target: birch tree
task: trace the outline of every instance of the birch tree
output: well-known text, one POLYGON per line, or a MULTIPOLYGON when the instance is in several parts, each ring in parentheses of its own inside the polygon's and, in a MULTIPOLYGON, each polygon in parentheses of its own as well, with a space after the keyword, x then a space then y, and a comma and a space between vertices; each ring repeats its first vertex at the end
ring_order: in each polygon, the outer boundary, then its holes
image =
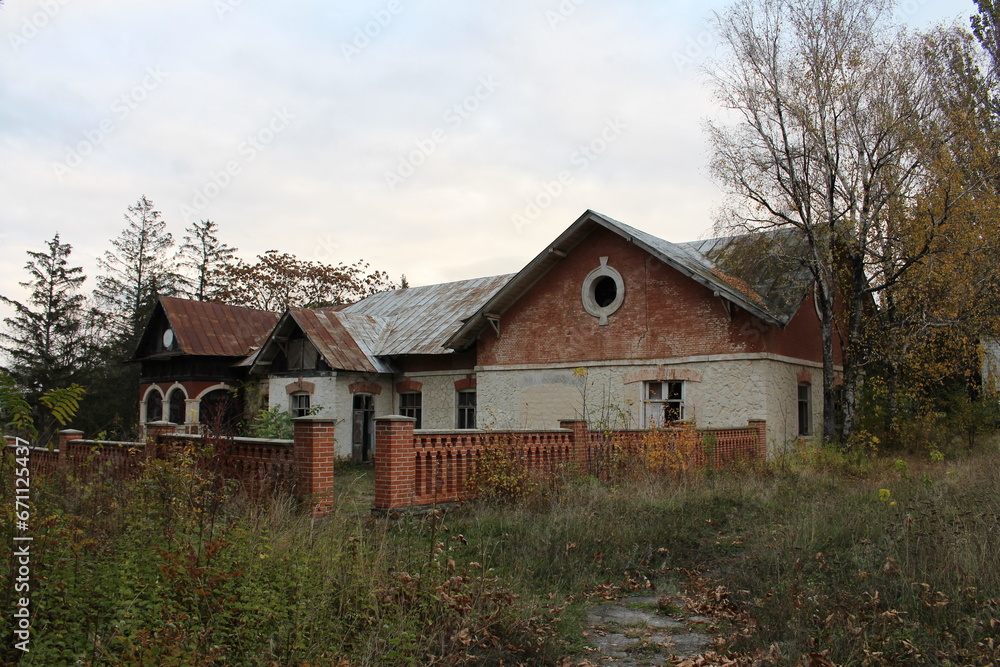
POLYGON ((963 192, 950 188, 951 173, 938 162, 949 131, 939 121, 933 87, 915 55, 914 37, 890 28, 891 5, 880 0, 740 0, 718 19, 724 56, 707 67, 711 83, 726 119, 707 124, 713 152, 712 171, 730 194, 727 224, 745 231, 792 229, 803 235, 809 252, 804 260, 814 279, 816 300, 821 322, 823 358, 823 438, 835 438, 835 336, 843 350, 844 438, 848 442, 855 428, 859 386, 864 375, 866 354, 862 341, 866 314, 878 294, 898 282, 910 268, 930 252, 935 240, 949 223, 963 192))

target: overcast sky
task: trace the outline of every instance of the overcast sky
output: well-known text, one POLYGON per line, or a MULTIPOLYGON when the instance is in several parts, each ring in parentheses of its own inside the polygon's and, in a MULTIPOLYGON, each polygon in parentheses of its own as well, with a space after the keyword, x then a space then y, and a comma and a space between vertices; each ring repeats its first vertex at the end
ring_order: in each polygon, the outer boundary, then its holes
MULTIPOLYGON (((72 263, 84 266, 91 289, 98 258, 125 226, 123 214, 142 194, 153 200, 177 240, 196 219, 216 220, 223 239, 248 259, 271 248, 333 263, 362 260, 417 285, 517 271, 589 207, 674 242, 707 237, 722 196, 708 175, 702 122, 715 111, 697 66, 715 49, 710 18, 724 1, 570 0, 479 2, 444 0, 305 1, 217 0, 5 0, 0 15, 0 294, 22 300, 26 250, 39 250, 57 232, 73 246, 72 263)), ((908 0, 897 9, 897 20, 920 29, 937 22, 966 21, 975 8, 970 0, 908 0)))

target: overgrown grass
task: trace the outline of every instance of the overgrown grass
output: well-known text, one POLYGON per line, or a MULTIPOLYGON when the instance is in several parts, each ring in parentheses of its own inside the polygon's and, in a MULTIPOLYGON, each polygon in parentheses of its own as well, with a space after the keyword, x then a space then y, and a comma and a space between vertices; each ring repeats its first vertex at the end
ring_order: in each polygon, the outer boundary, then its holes
MULTIPOLYGON (((371 470, 353 465, 337 469, 338 513, 313 522, 288 498, 252 503, 196 466, 197 452, 149 464, 138 479, 52 477, 36 480, 32 498, 32 651, 22 657, 6 642, 1 658, 29 665, 88 664, 124 665, 551 664, 581 648, 580 628, 588 599, 638 589, 712 591, 706 610, 729 608, 738 622, 717 622, 726 653, 788 666, 824 651, 835 664, 987 664, 1000 658, 989 639, 1000 632, 1000 455, 995 446, 954 460, 889 459, 816 450, 745 470, 659 477, 640 475, 611 487, 587 476, 540 487, 519 503, 470 503, 460 508, 391 520, 371 516, 371 470)), ((4 487, 0 529, 10 545, 14 532, 12 486, 4 487)), ((7 610, 14 607, 11 561, 0 572, 7 610)), ((0 631, 10 638, 11 615, 4 613, 0 631)))

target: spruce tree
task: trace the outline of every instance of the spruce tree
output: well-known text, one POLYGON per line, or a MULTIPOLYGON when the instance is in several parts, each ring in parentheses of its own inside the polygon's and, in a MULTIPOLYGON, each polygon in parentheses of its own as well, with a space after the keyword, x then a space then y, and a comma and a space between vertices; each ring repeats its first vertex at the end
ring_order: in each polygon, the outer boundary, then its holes
POLYGON ((19 284, 31 292, 25 303, 0 295, 0 300, 14 308, 14 315, 4 319, 5 330, 0 331, 0 347, 8 358, 5 369, 31 400, 46 391, 67 386, 78 379, 79 372, 85 364, 88 346, 82 325, 84 316, 84 297, 79 291, 86 278, 81 267, 71 267, 68 262, 72 246, 62 242, 57 232, 42 252, 27 251, 29 259, 25 267, 31 279, 19 284))

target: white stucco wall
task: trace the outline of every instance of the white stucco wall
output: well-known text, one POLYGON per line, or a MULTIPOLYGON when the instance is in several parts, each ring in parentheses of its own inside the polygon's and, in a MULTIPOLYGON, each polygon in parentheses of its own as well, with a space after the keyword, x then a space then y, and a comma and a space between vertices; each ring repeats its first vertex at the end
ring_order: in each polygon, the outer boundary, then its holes
MULTIPOLYGON (((422 429, 454 429, 457 425, 457 393, 455 389, 455 383, 473 373, 472 369, 457 371, 442 371, 409 373, 404 376, 396 376, 395 383, 411 380, 422 384, 422 429)), ((393 413, 399 414, 399 393, 394 393, 393 413)))
POLYGON ((574 374, 574 368, 486 367, 477 369, 480 426, 499 428, 556 428, 559 420, 587 415, 591 422, 605 423, 615 427, 634 428, 644 426, 643 403, 644 382, 635 378, 660 369, 684 373, 693 379, 685 379, 685 418, 694 420, 700 428, 744 427, 751 418, 767 420, 769 452, 774 455, 798 437, 797 409, 799 373, 808 368, 813 378, 812 403, 814 428, 821 423, 820 371, 793 361, 752 355, 733 355, 727 359, 696 359, 635 364, 629 363, 590 365, 585 376, 574 374))

